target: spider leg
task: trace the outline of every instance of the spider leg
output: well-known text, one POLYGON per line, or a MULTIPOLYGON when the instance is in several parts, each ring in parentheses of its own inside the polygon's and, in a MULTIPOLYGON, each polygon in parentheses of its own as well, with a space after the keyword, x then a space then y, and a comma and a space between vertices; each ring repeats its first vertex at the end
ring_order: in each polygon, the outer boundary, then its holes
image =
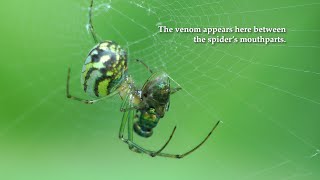
MULTIPOLYGON (((123 113, 123 115, 120 127, 119 133, 119 137, 121 140, 125 138, 123 138, 124 133, 124 129, 127 123, 129 114, 129 111, 127 111, 123 113)), ((124 103, 128 101, 126 100, 126 101, 124 103)), ((125 98, 127 99, 128 97, 125 98)))
POLYGON ((139 108, 135 106, 127 107, 128 103, 128 101, 130 98, 131 95, 132 97, 132 91, 130 90, 129 89, 126 93, 126 95, 123 102, 122 101, 122 105, 120 107, 120 111, 123 112, 129 111, 131 110, 135 110, 139 108))
MULTIPOLYGON (((132 119, 134 118, 133 113, 134 112, 130 110, 128 111, 124 111, 120 127, 119 133, 119 137, 122 141, 126 141, 125 140, 123 136, 124 136, 124 130, 126 125, 128 121, 128 119, 132 119)), ((130 97, 130 93, 128 92, 125 98, 125 99, 122 104, 120 110, 122 109, 126 109, 130 108, 129 105, 130 104, 129 101, 130 97)), ((131 128, 131 132, 128 127, 128 129, 128 137, 132 142, 133 138, 133 132, 131 128)), ((138 153, 140 153, 140 151, 135 150, 129 143, 129 149, 138 153)), ((132 125, 132 122, 129 122, 128 125, 129 128, 129 125, 132 125)))
POLYGON ((153 74, 153 72, 147 64, 146 64, 142 61, 138 59, 135 60, 140 63, 144 66, 145 66, 146 69, 152 74, 153 74))
MULTIPOLYGON (((128 139, 131 141, 133 141, 133 129, 129 127, 133 127, 133 119, 135 118, 134 111, 130 110, 128 111, 129 117, 128 115, 128 119, 127 123, 128 121, 127 127, 128 125, 128 139)), ((136 150, 133 145, 132 147, 129 143, 129 149, 135 151, 136 153, 136 150)))
POLYGON ((169 138, 166 143, 162 146, 162 148, 155 152, 153 152, 152 151, 151 156, 154 157, 156 156, 162 152, 162 150, 164 150, 167 145, 168 145, 172 138, 174 133, 175 133, 176 127, 177 126, 175 126, 169 138))
POLYGON ((121 113, 123 108, 124 110, 126 107, 124 106, 127 106, 128 101, 130 94, 128 93, 130 93, 129 89, 126 93, 125 97, 120 107, 120 109, 121 113))
POLYGON ((66 88, 66 94, 67 98, 82 102, 86 104, 92 104, 97 102, 103 99, 105 99, 111 97, 117 93, 117 92, 112 93, 109 95, 105 97, 97 99, 91 100, 87 100, 77 97, 71 95, 70 92, 70 74, 71 70, 69 67, 68 69, 67 81, 66 88))
POLYGON ((129 108, 120 108, 120 111, 123 112, 134 110, 135 110, 139 107, 131 107, 129 108))
MULTIPOLYGON (((129 146, 129 149, 135 152, 140 153, 144 153, 149 155, 152 157, 154 157, 161 153, 169 143, 170 142, 172 138, 174 133, 175 133, 176 128, 175 126, 169 138, 166 142, 158 151, 154 151, 148 150, 144 148, 133 142, 133 120, 135 116, 134 111, 130 110, 124 112, 120 128, 119 133, 119 138, 129 146), (128 139, 124 138, 124 130, 127 123, 128 129, 128 139)), ((130 102, 126 102, 126 108, 128 108, 128 104, 130 104, 130 102)))
MULTIPOLYGON (((171 158, 175 158, 180 159, 190 154, 196 150, 202 145, 203 145, 210 136, 215 129, 218 125, 220 122, 219 120, 214 126, 207 136, 195 147, 192 149, 182 154, 176 154, 162 153, 158 153, 157 156, 167 157, 171 158)), ((151 152, 146 152, 149 153, 153 153, 151 152)))
POLYGON ((171 140, 175 132, 176 128, 176 126, 175 126, 169 138, 166 142, 158 151, 154 151, 148 150, 142 147, 135 143, 131 140, 128 138, 129 139, 122 138, 120 139, 124 142, 129 145, 129 149, 135 152, 140 153, 144 153, 150 155, 152 157, 158 156, 164 153, 161 153, 169 143, 171 140))
POLYGON ((98 43, 99 42, 97 38, 97 35, 94 29, 94 27, 92 21, 92 17, 93 1, 95 0, 91 0, 91 2, 89 8, 89 23, 88 27, 92 36, 93 39, 95 43, 98 43))

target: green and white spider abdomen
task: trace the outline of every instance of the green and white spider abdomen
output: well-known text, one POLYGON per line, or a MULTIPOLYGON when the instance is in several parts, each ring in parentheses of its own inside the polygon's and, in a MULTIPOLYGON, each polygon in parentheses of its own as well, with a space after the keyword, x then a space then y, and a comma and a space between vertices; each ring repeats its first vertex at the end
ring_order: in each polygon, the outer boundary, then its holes
POLYGON ((122 49, 119 45, 112 41, 104 41, 95 46, 90 52, 86 59, 82 69, 81 80, 84 90, 87 94, 93 97, 103 97, 108 95, 118 89, 119 87, 125 79, 127 71, 127 55, 126 51, 122 49))

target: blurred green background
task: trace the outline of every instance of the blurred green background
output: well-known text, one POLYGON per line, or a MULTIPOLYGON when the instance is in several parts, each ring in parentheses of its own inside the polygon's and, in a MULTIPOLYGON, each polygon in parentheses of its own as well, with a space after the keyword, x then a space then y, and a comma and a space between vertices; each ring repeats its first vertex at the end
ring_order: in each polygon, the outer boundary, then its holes
POLYGON ((149 149, 158 149, 167 139, 174 125, 178 125, 174 138, 164 151, 171 153, 183 153, 198 144, 207 134, 216 121, 223 121, 210 138, 200 149, 183 159, 153 158, 132 152, 117 138, 122 114, 119 110, 121 100, 117 97, 92 105, 86 105, 66 99, 65 92, 67 68, 71 66, 71 94, 87 98, 80 85, 80 74, 82 65, 87 54, 94 44, 87 30, 89 0, 51 1, 30 0, 26 1, 2 1, 1 12, 1 52, 0 141, 0 180, 67 180, 138 179, 288 179, 320 179, 320 133, 319 129, 320 101, 320 64, 319 60, 320 4, 318 0, 276 0, 264 1, 232 0, 219 1, 207 0, 151 0, 125 0, 95 1, 94 25, 101 39, 111 39, 125 47, 129 53, 129 71, 140 87, 149 76, 144 68, 132 60, 139 58, 156 70, 164 70, 185 89, 172 97, 170 110, 155 130, 153 137, 145 139, 135 136, 138 143, 149 149), (208 44, 193 44, 192 39, 195 34, 159 34, 157 26, 161 24, 173 27, 230 27, 234 26, 249 27, 256 26, 283 27, 287 28, 287 33, 279 35, 286 38, 287 44, 220 44, 212 46, 208 44))

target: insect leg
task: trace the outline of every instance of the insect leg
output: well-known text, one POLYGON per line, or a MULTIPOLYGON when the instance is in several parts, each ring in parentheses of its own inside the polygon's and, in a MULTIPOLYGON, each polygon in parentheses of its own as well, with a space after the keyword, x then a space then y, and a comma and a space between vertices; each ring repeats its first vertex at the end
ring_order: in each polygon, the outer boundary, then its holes
POLYGON ((176 87, 178 88, 172 88, 170 89, 170 93, 171 95, 183 89, 180 87, 176 87))
POLYGON ((170 90, 170 94, 173 94, 181 90, 183 89, 180 87, 181 86, 175 88, 171 88, 171 85, 170 80, 172 80, 172 79, 169 75, 167 79, 167 83, 169 86, 170 90))
POLYGON ((170 87, 170 94, 173 94, 183 89, 182 88, 180 85, 181 84, 179 84, 168 75, 168 84, 170 85, 170 79, 172 81, 177 85, 179 86, 175 88, 172 88, 170 87))
MULTIPOLYGON (((180 87, 175 88, 171 88, 170 83, 170 79, 168 76, 167 83, 169 85, 170 91, 170 95, 171 95, 183 89, 180 87)), ((166 110, 169 111, 170 105, 170 98, 169 96, 167 107, 166 105, 166 110)))
POLYGON ((128 108, 120 108, 120 111, 123 112, 134 110, 138 109, 136 108, 138 107, 132 107, 128 108))

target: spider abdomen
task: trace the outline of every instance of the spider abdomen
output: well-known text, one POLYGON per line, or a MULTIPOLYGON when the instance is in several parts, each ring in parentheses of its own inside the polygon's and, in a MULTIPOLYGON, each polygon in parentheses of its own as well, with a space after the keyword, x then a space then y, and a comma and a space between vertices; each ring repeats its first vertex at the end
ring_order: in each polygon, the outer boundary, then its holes
POLYGON ((84 91, 89 95, 93 97, 100 97, 107 96, 118 88, 124 80, 127 72, 127 55, 125 51, 119 45, 112 41, 104 41, 95 46, 90 52, 86 59, 82 69, 81 82, 83 86, 84 91))

